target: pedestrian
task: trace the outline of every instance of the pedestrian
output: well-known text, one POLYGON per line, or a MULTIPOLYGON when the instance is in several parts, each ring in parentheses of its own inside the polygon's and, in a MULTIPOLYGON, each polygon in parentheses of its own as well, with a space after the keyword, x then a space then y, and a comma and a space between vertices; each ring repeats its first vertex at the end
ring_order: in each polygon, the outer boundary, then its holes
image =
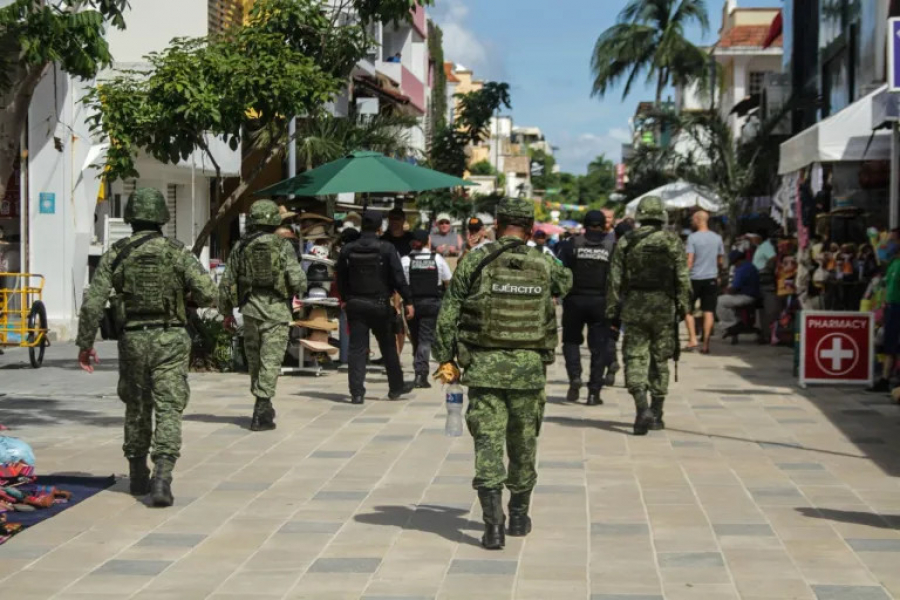
POLYGON ((623 348, 626 385, 635 402, 636 412, 634 435, 646 435, 650 429, 664 429, 663 410, 669 382, 668 360, 679 357, 678 325, 687 312, 690 294, 690 284, 684 247, 677 235, 663 230, 667 217, 662 199, 651 195, 640 201, 635 217, 640 225, 619 241, 614 254, 608 282, 607 303, 607 316, 617 326, 620 321, 624 328, 623 348), (648 403, 648 391, 651 397, 652 404, 648 403))
POLYGON ((400 259, 409 285, 415 313, 414 318, 409 321, 411 337, 414 352, 415 388, 432 388, 429 379, 429 363, 435 332, 437 318, 445 288, 452 278, 452 273, 444 258, 429 248, 429 232, 424 230, 418 230, 413 233, 412 250, 411 254, 400 259))
MULTIPOLYGON (((893 375, 897 355, 900 351, 900 256, 892 249, 885 277, 885 303, 883 331, 883 351, 882 372, 878 380, 870 387, 865 390, 869 392, 884 393, 891 391, 891 379, 893 375)), ((896 231, 891 233, 896 236, 896 231)))
POLYGON ((250 428, 253 432, 276 429, 275 418, 276 412, 272 403, 289 338, 289 325, 292 319, 292 299, 307 290, 307 279, 290 244, 274 232, 279 225, 278 206, 270 200, 258 200, 251 206, 248 220, 250 227, 229 255, 219 287, 219 309, 225 320, 225 329, 234 330, 236 321, 233 312, 236 307, 243 317, 244 346, 250 373, 251 384, 250 389, 255 401, 250 428))
POLYGON ((393 245, 401 257, 409 255, 412 249, 411 244, 413 237, 411 232, 406 229, 406 216, 404 210, 398 207, 391 210, 388 214, 388 231, 382 236, 382 240, 389 242, 393 245))
POLYGON ((547 245, 548 239, 546 232, 539 230, 532 233, 532 239, 528 241, 528 246, 537 248, 539 250, 543 253, 555 258, 555 255, 547 245))
POLYGON ((759 273, 751 261, 747 261, 745 253, 734 249, 729 255, 729 263, 734 269, 731 284, 724 294, 718 297, 716 315, 725 332, 725 338, 732 334, 732 328, 739 324, 735 309, 755 305, 761 298, 760 280, 759 273))
POLYGON ((467 232, 466 245, 462 254, 463 256, 468 253, 492 242, 487 236, 487 229, 483 220, 479 216, 474 216, 467 220, 467 232))
POLYGON ((459 256, 463 248, 463 241, 461 236, 453 230, 450 215, 447 213, 440 213, 436 219, 436 225, 437 231, 432 233, 431 240, 434 250, 445 258, 459 256))
POLYGON ((130 492, 136 496, 151 495, 152 505, 159 507, 171 506, 174 501, 171 488, 174 467, 179 457, 182 443, 182 414, 190 398, 188 375, 191 341, 186 329, 188 300, 199 306, 213 306, 216 295, 216 286, 196 257, 177 240, 164 237, 160 229, 170 218, 164 195, 156 189, 142 188, 132 194, 124 211, 124 219, 132 228, 132 235, 115 243, 101 258, 81 308, 77 341, 81 369, 93 373, 93 363, 100 363, 93 343, 111 291, 116 292, 112 301, 118 332, 119 378, 118 395, 125 404, 124 453, 129 462, 130 492), (153 477, 146 461, 152 449, 153 477))
POLYGON ((710 339, 714 324, 719 286, 719 272, 722 267, 725 253, 723 240, 720 235, 709 229, 709 214, 705 211, 699 210, 692 217, 692 225, 695 231, 688 236, 686 250, 692 290, 691 301, 685 318, 689 339, 686 349, 693 351, 699 347, 693 311, 698 301, 703 314, 702 337, 703 343, 701 351, 704 355, 710 352, 710 339))
POLYGON ((390 300, 395 292, 399 294, 405 307, 406 319, 412 319, 415 314, 409 287, 404 276, 400 258, 394 246, 380 238, 381 214, 368 210, 363 216, 361 237, 343 247, 336 265, 338 289, 346 310, 350 333, 349 369, 348 373, 351 403, 363 405, 366 392, 365 385, 366 364, 368 355, 370 330, 374 334, 380 348, 389 383, 388 400, 398 400, 413 389, 413 384, 405 384, 394 337, 395 312, 390 300))
POLYGON ((615 343, 611 323, 606 316, 606 290, 610 264, 616 240, 606 232, 606 216, 602 211, 589 211, 583 221, 584 233, 563 244, 558 258, 573 274, 572 290, 563 301, 563 351, 569 383, 567 402, 578 402, 582 385, 581 346, 584 342, 584 328, 588 330, 587 340, 591 358, 587 405, 594 406, 603 404, 601 393, 609 367, 615 362, 615 343))
POLYGON ((465 370, 461 382, 469 387, 470 400, 466 420, 475 445, 475 477, 473 483, 481 503, 485 528, 482 545, 492 551, 505 546, 505 517, 502 505, 503 485, 509 489, 509 535, 526 536, 532 528, 528 513, 531 495, 537 478, 535 462, 538 436, 545 406, 546 367, 554 361, 558 338, 553 296, 565 296, 571 287, 571 272, 553 259, 526 245, 534 224, 534 202, 525 199, 503 198, 497 207, 497 242, 472 252, 460 261, 439 314, 433 356, 441 365, 435 376, 446 384, 459 379, 459 366, 465 370), (509 472, 504 468, 504 449, 509 453, 509 472))

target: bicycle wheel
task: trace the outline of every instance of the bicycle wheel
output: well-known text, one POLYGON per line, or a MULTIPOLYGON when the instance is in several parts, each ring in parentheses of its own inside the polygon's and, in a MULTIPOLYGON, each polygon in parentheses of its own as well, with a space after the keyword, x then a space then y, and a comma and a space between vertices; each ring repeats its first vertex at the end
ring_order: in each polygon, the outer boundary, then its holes
MULTIPOLYGON (((39 344, 29 346, 29 356, 32 367, 36 369, 41 367, 44 357, 45 349, 49 342, 47 336, 47 316, 44 304, 40 301, 35 301, 29 314, 27 323, 30 330, 39 329, 42 333, 39 344)), ((27 340, 30 344, 34 344, 37 334, 32 331, 27 335, 27 340)))

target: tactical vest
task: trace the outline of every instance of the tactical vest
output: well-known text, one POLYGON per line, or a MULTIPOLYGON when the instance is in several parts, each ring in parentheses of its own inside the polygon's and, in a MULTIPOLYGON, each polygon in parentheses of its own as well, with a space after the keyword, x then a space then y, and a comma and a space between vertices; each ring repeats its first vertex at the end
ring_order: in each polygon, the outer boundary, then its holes
POLYGON ((258 292, 270 292, 285 300, 288 298, 286 279, 286 266, 282 246, 286 241, 271 232, 260 235, 254 235, 242 241, 240 247, 236 250, 238 254, 236 270, 239 297, 241 305, 245 304, 251 293, 258 292))
MULTIPOLYGON (((522 245, 505 251, 483 269, 479 277, 470 283, 472 287, 462 307, 459 329, 459 338, 462 343, 485 348, 549 350, 555 349, 558 339, 556 317, 551 297, 551 266, 539 250, 522 245)), ((490 255, 490 251, 481 251, 478 256, 486 257, 490 255)))
POLYGON ((417 299, 422 298, 439 298, 442 292, 439 271, 435 253, 428 254, 412 254, 409 256, 410 262, 409 269, 410 287, 413 298, 417 299))
POLYGON ((612 251, 613 242, 604 240, 595 242, 588 239, 583 235, 575 238, 574 245, 573 287, 571 293, 585 295, 605 296, 607 279, 612 251))
POLYGON ((183 278, 177 268, 180 253, 184 251, 184 245, 176 240, 159 236, 128 249, 135 241, 133 236, 119 241, 112 247, 122 255, 115 266, 112 275, 112 283, 117 295, 114 301, 117 324, 121 326, 132 320, 155 321, 162 323, 183 322, 185 318, 183 278))
POLYGON ((629 234, 627 238, 628 244, 624 261, 627 290, 646 291, 661 291, 673 296, 676 291, 676 282, 677 274, 675 257, 671 255, 666 232, 657 230, 650 233, 636 232, 629 234))
POLYGON ((385 299, 391 297, 391 290, 387 284, 385 257, 379 242, 372 245, 355 245, 348 254, 348 270, 350 274, 348 279, 350 296, 358 298, 385 299))

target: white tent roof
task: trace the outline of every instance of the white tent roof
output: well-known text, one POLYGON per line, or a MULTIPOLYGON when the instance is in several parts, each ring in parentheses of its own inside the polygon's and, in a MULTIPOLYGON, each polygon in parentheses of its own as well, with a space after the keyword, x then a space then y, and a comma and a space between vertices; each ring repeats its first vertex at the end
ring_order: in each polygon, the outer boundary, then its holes
POLYGON ((712 191, 684 181, 678 181, 653 190, 633 200, 626 205, 626 214, 630 216, 634 215, 638 205, 642 199, 648 196, 656 196, 662 199, 668 211, 693 208, 701 208, 709 212, 718 212, 722 207, 721 199, 712 191))
POLYGON ((796 171, 814 163, 847 162, 869 160, 888 160, 890 156, 890 132, 876 132, 873 137, 873 99, 887 88, 884 86, 864 97, 832 116, 807 129, 781 144, 779 171, 781 175, 796 171))

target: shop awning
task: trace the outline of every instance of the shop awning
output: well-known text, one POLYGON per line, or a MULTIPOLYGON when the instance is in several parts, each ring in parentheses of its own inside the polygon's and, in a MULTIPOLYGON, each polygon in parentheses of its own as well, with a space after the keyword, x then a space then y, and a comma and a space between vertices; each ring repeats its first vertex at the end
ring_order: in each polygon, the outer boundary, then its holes
POLYGON ((781 144, 779 175, 793 172, 815 163, 850 162, 868 160, 888 160, 890 156, 890 134, 886 132, 873 132, 873 106, 875 97, 884 90, 886 85, 864 97, 832 116, 807 129, 781 144))

